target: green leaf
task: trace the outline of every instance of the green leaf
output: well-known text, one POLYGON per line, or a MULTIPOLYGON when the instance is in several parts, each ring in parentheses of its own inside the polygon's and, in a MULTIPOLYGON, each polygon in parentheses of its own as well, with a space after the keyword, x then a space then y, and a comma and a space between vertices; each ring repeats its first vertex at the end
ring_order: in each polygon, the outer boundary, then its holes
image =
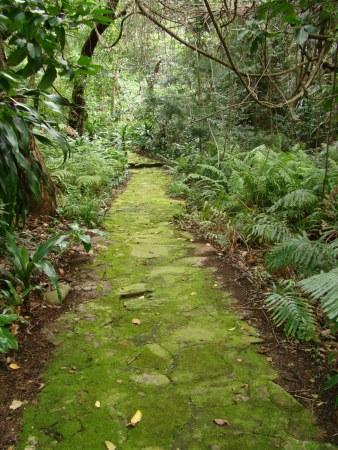
POLYGON ((83 66, 87 66, 91 64, 91 58, 87 56, 83 55, 78 59, 78 64, 83 66))
POLYGON ((299 283, 300 288, 313 299, 321 302, 321 306, 323 310, 327 315, 329 319, 334 320, 338 322, 338 268, 335 268, 330 271, 325 273, 321 273, 302 280, 299 283))
POLYGON ((38 88, 44 90, 45 90, 51 86, 55 80, 57 76, 57 72, 55 66, 51 64, 47 67, 47 68, 42 78, 39 83, 38 88))
POLYGON ((27 46, 27 50, 29 55, 33 60, 41 58, 42 54, 41 48, 39 45, 32 43, 28 43, 27 46))
POLYGON ((0 327, 6 326, 11 324, 17 320, 18 320, 18 316, 15 314, 0 314, 0 327))
POLYGON ((69 237, 66 235, 57 235, 39 245, 32 258, 32 262, 35 264, 40 263, 48 254, 51 250, 60 245, 69 237))
POLYGON ((5 328, 0 327, 0 353, 4 353, 10 350, 18 350, 18 343, 16 338, 12 335, 10 331, 5 328))
POLYGON ((7 61, 8 66, 16 66, 22 62, 27 56, 28 55, 27 50, 27 48, 23 47, 25 48, 18 48, 11 53, 8 58, 7 61))
POLYGON ((338 385, 338 372, 337 374, 330 376, 328 380, 326 382, 324 386, 324 389, 327 390, 331 389, 337 385, 338 385))

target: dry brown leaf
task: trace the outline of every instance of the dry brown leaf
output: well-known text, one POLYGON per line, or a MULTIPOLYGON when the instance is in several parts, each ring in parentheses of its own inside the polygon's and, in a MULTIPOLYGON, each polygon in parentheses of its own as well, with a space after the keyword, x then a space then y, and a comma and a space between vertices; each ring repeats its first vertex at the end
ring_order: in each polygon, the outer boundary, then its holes
POLYGON ((130 427, 135 427, 142 419, 142 412, 139 410, 138 409, 131 419, 127 426, 130 427))
POLYGON ((117 448, 113 443, 109 441, 105 441, 105 445, 107 450, 116 450, 117 448))
POLYGON ((213 421, 216 425, 221 426, 228 426, 229 424, 229 422, 225 419, 214 419, 214 421, 213 421))
POLYGON ((17 370, 21 368, 18 364, 14 363, 10 363, 12 364, 9 364, 9 368, 13 370, 17 370))
POLYGON ((15 410, 23 406, 25 404, 22 401, 18 400, 13 400, 10 406, 9 405, 9 409, 14 410, 15 410))
POLYGON ((11 332, 13 335, 17 335, 19 331, 19 325, 17 324, 12 324, 10 328, 11 330, 11 332))
POLYGON ((136 318, 135 317, 132 321, 132 324, 137 325, 141 325, 141 320, 136 318))

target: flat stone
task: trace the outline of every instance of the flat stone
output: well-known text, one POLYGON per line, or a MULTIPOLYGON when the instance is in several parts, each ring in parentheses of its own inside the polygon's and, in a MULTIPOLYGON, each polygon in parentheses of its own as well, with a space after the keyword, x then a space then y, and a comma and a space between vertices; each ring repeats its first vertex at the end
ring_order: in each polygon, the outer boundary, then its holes
POLYGON ((141 384, 159 386, 164 386, 169 384, 170 382, 169 378, 162 374, 156 373, 145 373, 143 374, 138 375, 134 375, 130 378, 134 381, 141 384))
POLYGON ((132 256, 134 256, 140 258, 155 258, 168 255, 168 249, 167 247, 163 245, 145 244, 141 244, 133 246, 132 252, 132 256))
POLYGON ((151 272, 151 276, 165 275, 170 274, 184 274, 188 271, 186 265, 171 265, 169 266, 161 266, 154 268, 151 272))
POLYGON ((52 305, 57 305, 62 303, 66 298, 70 292, 71 288, 70 284, 66 283, 59 283, 59 288, 61 296, 60 300, 58 296, 57 290, 54 290, 44 293, 44 301, 49 304, 52 305))
POLYGON ((169 352, 163 348, 163 347, 158 344, 154 343, 150 344, 147 344, 146 346, 150 351, 152 353, 156 356, 166 360, 171 360, 172 358, 169 352))
POLYGON ((148 288, 147 288, 146 284, 142 283, 138 283, 122 288, 119 292, 120 297, 125 299, 144 295, 152 292, 152 290, 148 288))
POLYGON ((198 342, 211 341, 215 339, 215 334, 212 329, 192 327, 193 326, 190 326, 179 329, 173 333, 172 337, 175 341, 180 342, 198 342))

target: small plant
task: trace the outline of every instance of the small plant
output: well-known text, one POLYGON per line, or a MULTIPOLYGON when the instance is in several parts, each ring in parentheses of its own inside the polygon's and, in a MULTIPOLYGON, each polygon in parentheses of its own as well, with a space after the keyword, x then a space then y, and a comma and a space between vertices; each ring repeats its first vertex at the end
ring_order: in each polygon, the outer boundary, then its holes
POLYGON ((30 254, 27 248, 18 246, 14 235, 8 232, 7 231, 5 246, 10 256, 10 260, 12 267, 13 278, 14 282, 22 288, 22 295, 23 299, 27 299, 32 290, 33 290, 37 287, 32 284, 32 277, 37 273, 44 273, 50 280, 53 286, 58 290, 57 275, 53 266, 47 258, 50 251, 61 245, 67 239, 67 235, 58 235, 40 244, 34 252, 30 254))
POLYGON ((41 273, 47 276, 58 293, 60 299, 61 295, 59 291, 57 274, 52 264, 47 258, 50 252, 58 248, 62 250, 66 248, 70 242, 81 243, 87 253, 91 248, 91 239, 84 229, 77 224, 71 224, 69 233, 59 234, 42 243, 36 248, 34 252, 29 252, 26 247, 18 246, 15 236, 7 231, 5 245, 9 255, 12 270, 10 274, 7 272, 7 288, 4 292, 4 296, 8 303, 18 303, 18 295, 14 285, 20 286, 22 299, 27 299, 32 291, 39 287, 33 284, 33 279, 36 274, 41 273))
POLYGON ((18 320, 18 316, 15 314, 9 314, 5 312, 0 314, 0 353, 4 353, 10 350, 18 350, 18 343, 16 338, 11 332, 9 328, 14 322, 18 320))

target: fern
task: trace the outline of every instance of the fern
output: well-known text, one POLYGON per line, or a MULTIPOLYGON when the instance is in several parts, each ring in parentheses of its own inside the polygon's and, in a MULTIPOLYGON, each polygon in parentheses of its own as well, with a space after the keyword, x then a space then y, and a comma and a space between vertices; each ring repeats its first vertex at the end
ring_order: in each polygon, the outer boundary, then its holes
POLYGON ((266 297, 265 302, 268 309, 272 314, 272 317, 275 323, 278 327, 282 326, 287 336, 304 340, 310 340, 315 337, 316 327, 313 306, 305 299, 299 295, 295 288, 295 282, 292 280, 284 280, 279 284, 274 286, 273 292, 266 297))
POLYGON ((226 176, 223 171, 214 166, 206 164, 199 164, 198 167, 201 171, 203 173, 207 175, 208 177, 224 183, 228 182, 227 181, 226 176))
POLYGON ((268 216, 264 214, 260 214, 254 219, 254 223, 247 225, 246 229, 247 229, 249 239, 258 239, 262 241, 267 243, 271 243, 282 242, 291 237, 292 235, 285 221, 283 221, 278 218, 272 216, 268 216))
POLYGON ((201 184, 218 186, 221 184, 220 180, 214 179, 211 178, 205 175, 200 174, 196 173, 191 173, 193 174, 189 174, 186 179, 185 182, 192 181, 197 183, 198 182, 201 184))
POLYGON ((287 194, 278 200, 270 209, 271 212, 282 210, 286 211, 287 215, 291 217, 304 215, 304 213, 311 212, 315 207, 318 203, 318 197, 309 190, 305 189, 298 189, 287 194))
POLYGON ((338 321, 338 268, 335 268, 330 271, 325 273, 321 273, 302 280, 299 283, 300 288, 313 299, 321 301, 321 307, 330 320, 338 321))
POLYGON ((89 191, 95 190, 96 189, 102 185, 103 183, 102 177, 99 175, 83 175, 79 177, 78 176, 77 183, 80 187, 89 191))
POLYGON ((337 251, 336 243, 327 244, 319 241, 310 241, 307 236, 304 235, 278 244, 269 252, 266 258, 266 262, 269 269, 273 271, 277 271, 288 267, 292 267, 299 272, 305 274, 313 272, 317 270, 329 270, 335 266, 338 252, 337 251))

